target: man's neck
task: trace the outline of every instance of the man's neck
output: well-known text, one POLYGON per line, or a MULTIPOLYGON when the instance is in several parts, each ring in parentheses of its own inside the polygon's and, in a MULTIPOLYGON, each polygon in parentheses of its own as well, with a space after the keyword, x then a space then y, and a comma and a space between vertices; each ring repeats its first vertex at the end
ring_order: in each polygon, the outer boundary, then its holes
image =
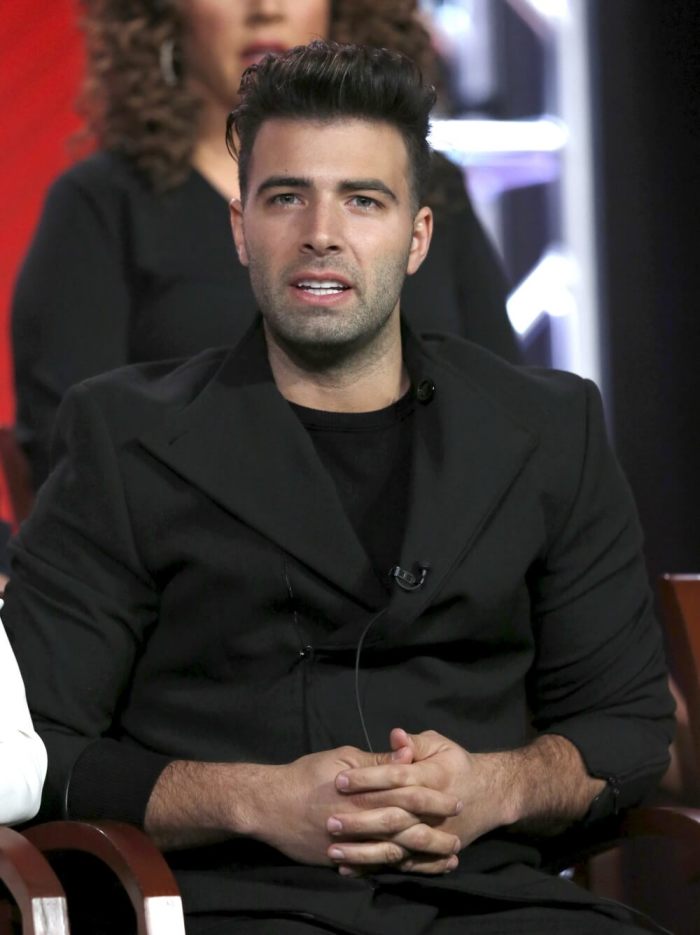
POLYGON ((312 366, 280 346, 266 328, 269 361, 276 384, 282 395, 290 402, 313 409, 332 412, 368 412, 385 408, 400 399, 409 389, 410 379, 403 362, 401 336, 397 317, 396 324, 380 342, 374 342, 371 347, 323 367, 312 366))

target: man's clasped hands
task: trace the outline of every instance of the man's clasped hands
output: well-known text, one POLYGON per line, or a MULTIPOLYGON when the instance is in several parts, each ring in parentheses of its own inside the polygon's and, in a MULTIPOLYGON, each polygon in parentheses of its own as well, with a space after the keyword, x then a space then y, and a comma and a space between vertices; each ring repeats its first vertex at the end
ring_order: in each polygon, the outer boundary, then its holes
POLYGON ((374 754, 350 746, 307 755, 276 769, 281 770, 274 794, 267 795, 264 826, 253 830, 256 836, 298 862, 334 864, 342 875, 353 876, 381 868, 432 874, 448 873, 458 866, 460 850, 476 838, 499 825, 511 823, 516 817, 502 790, 495 756, 472 754, 433 730, 413 736, 398 727, 390 732, 390 752, 374 754))

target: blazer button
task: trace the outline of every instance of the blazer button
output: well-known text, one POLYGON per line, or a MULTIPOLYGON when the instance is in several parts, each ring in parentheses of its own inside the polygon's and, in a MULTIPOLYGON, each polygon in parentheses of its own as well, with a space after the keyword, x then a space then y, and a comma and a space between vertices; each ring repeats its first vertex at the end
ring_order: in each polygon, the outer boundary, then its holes
POLYGON ((416 389, 416 397, 421 404, 426 404, 432 400, 436 391, 435 383, 429 379, 423 379, 418 385, 416 389))

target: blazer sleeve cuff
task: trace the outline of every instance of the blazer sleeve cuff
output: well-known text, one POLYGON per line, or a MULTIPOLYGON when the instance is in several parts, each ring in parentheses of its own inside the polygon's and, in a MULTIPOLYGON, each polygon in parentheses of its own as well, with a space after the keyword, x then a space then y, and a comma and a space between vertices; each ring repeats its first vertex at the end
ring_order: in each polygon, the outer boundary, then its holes
POLYGON ((599 715, 589 715, 552 725, 542 732, 563 736, 576 746, 590 775, 607 781, 606 789, 594 800, 585 820, 593 821, 638 804, 654 789, 669 764, 668 746, 670 739, 661 728, 658 735, 628 719, 599 715))
POLYGON ((147 805, 154 787, 161 773, 174 758, 136 747, 111 739, 100 739, 87 746, 74 764, 66 795, 65 813, 67 818, 79 820, 109 819, 126 822, 143 827, 147 805))

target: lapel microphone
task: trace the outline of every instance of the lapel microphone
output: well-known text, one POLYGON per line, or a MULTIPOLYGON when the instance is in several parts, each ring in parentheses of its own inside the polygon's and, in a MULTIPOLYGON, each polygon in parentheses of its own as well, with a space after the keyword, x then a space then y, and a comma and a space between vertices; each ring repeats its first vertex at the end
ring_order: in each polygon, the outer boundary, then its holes
POLYGON ((417 570, 415 573, 402 568, 398 565, 391 568, 389 575, 402 590, 410 592, 418 590, 423 587, 430 569, 430 564, 426 562, 420 562, 416 563, 417 570))

